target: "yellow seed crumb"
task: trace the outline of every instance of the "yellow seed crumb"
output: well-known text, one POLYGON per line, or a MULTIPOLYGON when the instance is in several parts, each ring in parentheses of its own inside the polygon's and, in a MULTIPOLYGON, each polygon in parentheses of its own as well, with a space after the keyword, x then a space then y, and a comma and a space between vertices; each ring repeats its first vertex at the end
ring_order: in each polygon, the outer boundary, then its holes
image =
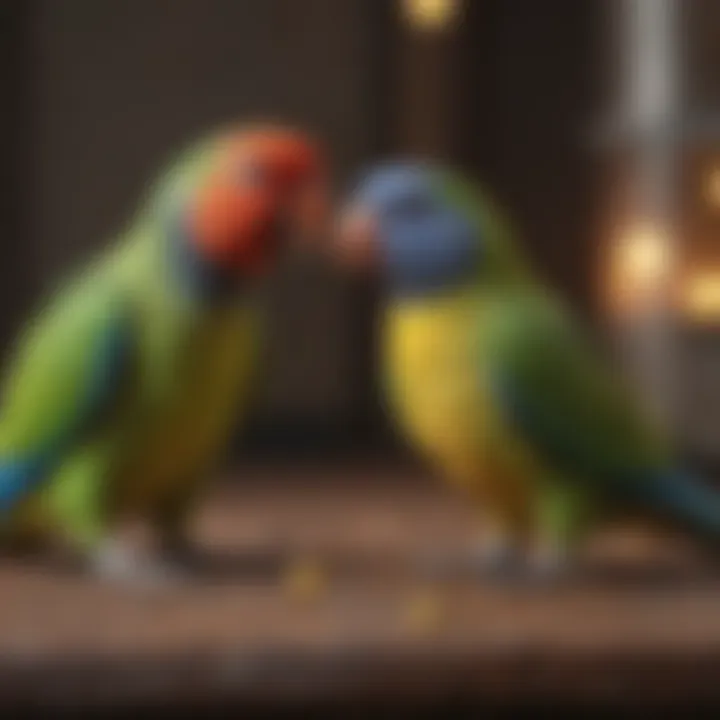
POLYGON ((405 622, 407 629, 414 633, 425 634, 437 631, 443 623, 444 617, 444 611, 442 599, 437 593, 431 592, 425 592, 418 595, 411 599, 406 609, 405 622))
POLYGON ((327 584, 327 578, 324 569, 316 560, 303 560, 293 563, 289 568, 285 577, 285 584, 287 592, 293 599, 301 601, 311 601, 317 598, 325 591, 327 584))

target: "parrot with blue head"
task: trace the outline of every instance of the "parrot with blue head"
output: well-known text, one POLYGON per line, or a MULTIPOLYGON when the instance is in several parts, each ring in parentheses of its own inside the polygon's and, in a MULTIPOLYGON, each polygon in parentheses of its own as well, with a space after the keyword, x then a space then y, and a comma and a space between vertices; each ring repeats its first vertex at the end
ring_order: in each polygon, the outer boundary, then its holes
POLYGON ((21 335, 5 379, 0 418, 0 541, 10 548, 31 540, 60 540, 82 556, 99 575, 112 580, 149 583, 181 577, 194 553, 188 529, 194 508, 256 386, 263 322, 254 291, 276 264, 282 250, 320 231, 326 214, 326 174, 319 146, 299 131, 276 125, 230 126, 192 143, 161 175, 129 226, 89 263, 58 286, 21 335), (118 530, 126 519, 146 520, 156 532, 160 553, 144 558, 118 538, 118 530))
POLYGON ((443 475, 477 504, 486 534, 478 561, 482 568, 493 571, 523 568, 531 577, 556 578, 569 570, 592 530, 611 520, 634 519, 685 533, 712 546, 720 537, 720 494, 682 468, 668 436, 640 404, 567 307, 545 282, 522 252, 509 221, 485 190, 448 167, 402 159, 373 169, 360 180, 342 212, 334 248, 342 264, 377 273, 387 292, 383 326, 385 392, 389 408, 407 437, 443 475))

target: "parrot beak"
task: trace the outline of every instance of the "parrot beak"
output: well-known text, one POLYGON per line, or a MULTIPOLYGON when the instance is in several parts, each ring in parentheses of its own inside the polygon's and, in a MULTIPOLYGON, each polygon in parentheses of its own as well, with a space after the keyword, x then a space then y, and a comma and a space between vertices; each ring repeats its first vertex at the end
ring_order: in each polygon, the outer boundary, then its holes
POLYGON ((373 214, 367 207, 356 205, 348 208, 340 215, 337 232, 333 246, 336 257, 340 263, 354 268, 365 269, 376 267, 379 259, 379 241, 377 224, 373 214))
POLYGON ((321 177, 315 177, 302 184, 296 192, 289 206, 289 217, 296 244, 302 248, 309 248, 327 236, 329 231, 330 209, 329 193, 327 184, 321 177))

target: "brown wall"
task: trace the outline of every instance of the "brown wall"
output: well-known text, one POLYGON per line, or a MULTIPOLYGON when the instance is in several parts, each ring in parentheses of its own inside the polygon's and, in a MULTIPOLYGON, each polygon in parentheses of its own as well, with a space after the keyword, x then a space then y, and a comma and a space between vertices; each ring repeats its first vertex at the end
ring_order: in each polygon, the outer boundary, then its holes
POLYGON ((30 99, 30 90, 27 79, 33 18, 30 5, 18 0, 8 0, 0 6, 0 125, 0 150, 3 160, 0 164, 0 359, 4 356, 7 340, 13 332, 21 315, 32 299, 34 274, 31 249, 28 242, 26 225, 30 210, 26 190, 33 176, 28 161, 28 150, 31 143, 31 128, 27 125, 30 99))
MULTIPOLYGON (((329 144, 341 179, 376 150, 379 105, 374 96, 376 4, 365 0, 123 0, 41 0, 36 3, 32 34, 32 131, 28 144, 32 183, 24 187, 32 212, 26 232, 31 257, 16 261, 6 255, 6 270, 22 266, 41 287, 114 233, 133 210, 145 184, 180 144, 226 119, 267 114, 292 120, 317 131, 329 144)), ((338 277, 314 268, 291 268, 281 273, 270 294, 273 319, 267 382, 260 414, 272 418, 343 419, 358 411, 358 364, 350 304, 357 301, 338 277)), ((7 321, 14 327, 19 316, 7 321)))
POLYGON ((599 185, 599 158, 590 148, 591 128, 600 113, 600 90, 607 61, 603 54, 601 30, 607 25, 605 0, 545 0, 536 3, 523 0, 485 0, 468 3, 458 64, 462 88, 455 113, 459 127, 454 136, 454 153, 459 162, 491 185, 512 212, 527 247, 549 279, 565 292, 580 308, 589 312, 593 302, 594 228, 599 185))
MULTIPOLYGON (((3 222, 22 240, 5 246, 0 271, 0 298, 5 298, 0 331, 6 336, 22 320, 28 298, 90 248, 112 236, 132 210, 147 180, 181 143, 228 118, 261 113, 284 116, 315 129, 328 140, 342 180, 372 156, 390 150, 448 155, 491 184, 512 209, 535 257, 569 295, 582 303, 592 290, 586 279, 592 263, 590 223, 597 187, 592 156, 583 149, 584 133, 594 116, 598 10, 604 0, 544 0, 541 4, 516 0, 467 0, 465 23, 447 39, 422 38, 400 25, 391 0, 7 0, 17 28, 30 30, 30 44, 22 44, 23 33, 8 32, 16 41, 1 51, 17 55, 22 70, 3 69, 18 85, 12 112, 0 115, 13 128, 1 139, 16 156, 5 201, 11 211, 3 222)), ((291 425, 347 426, 363 437, 385 429, 379 419, 375 370, 374 289, 353 286, 314 267, 285 269, 272 289, 273 325, 267 383, 258 420, 291 425)))
POLYGON ((684 68, 682 79, 685 86, 685 99, 689 108, 696 112, 720 109, 720 4, 713 0, 693 0, 693 2, 679 2, 681 25, 681 37, 684 68))

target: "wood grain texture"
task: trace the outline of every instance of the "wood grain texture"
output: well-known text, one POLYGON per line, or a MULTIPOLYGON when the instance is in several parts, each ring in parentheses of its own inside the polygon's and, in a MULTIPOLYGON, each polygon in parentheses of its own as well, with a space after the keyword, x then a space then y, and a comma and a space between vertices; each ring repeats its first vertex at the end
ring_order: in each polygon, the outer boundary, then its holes
POLYGON ((586 572, 572 583, 554 589, 491 587, 476 578, 457 576, 441 584, 419 576, 413 562, 431 549, 461 552, 474 538, 475 522, 468 509, 425 476, 368 466, 243 471, 244 481, 219 490, 200 516, 197 531, 209 555, 205 570, 194 586, 172 593, 144 596, 101 587, 54 563, 0 564, 0 706, 186 704, 210 708, 220 703, 259 708, 384 705, 429 708, 459 702, 508 707, 521 703, 555 701, 591 704, 656 704, 698 700, 720 702, 717 674, 720 669, 720 580, 716 572, 680 545, 619 532, 600 538, 588 557, 586 572), (327 589, 312 601, 299 601, 288 594, 282 579, 293 561, 316 557, 327 575, 327 589), (407 624, 408 607, 431 590, 442 608, 442 621, 420 633, 407 624), (389 482, 390 475, 404 475, 399 482, 389 482))

